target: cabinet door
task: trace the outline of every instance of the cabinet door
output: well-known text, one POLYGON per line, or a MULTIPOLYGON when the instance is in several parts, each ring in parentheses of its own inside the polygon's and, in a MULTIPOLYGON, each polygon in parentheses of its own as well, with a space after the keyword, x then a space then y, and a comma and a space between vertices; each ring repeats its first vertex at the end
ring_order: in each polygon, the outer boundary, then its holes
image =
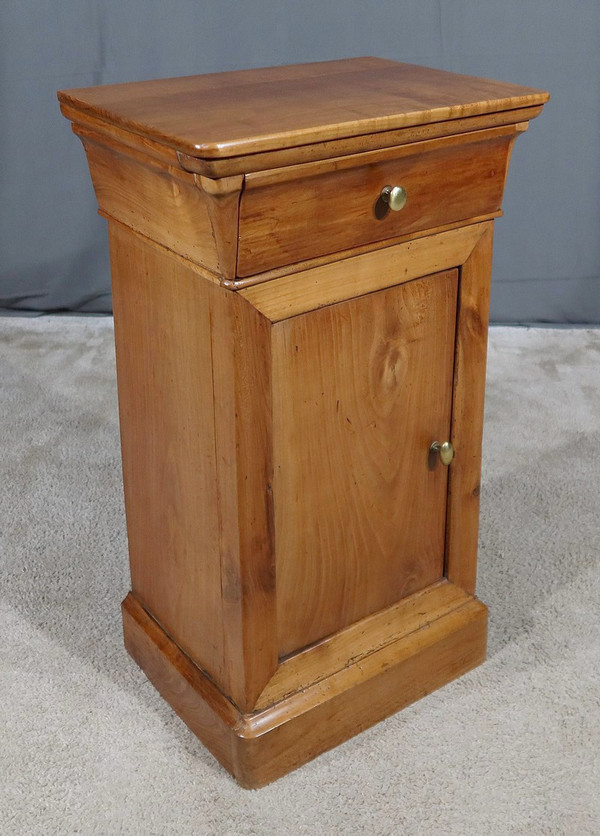
POLYGON ((278 644, 283 657, 407 596, 443 577, 448 469, 439 463, 433 467, 428 453, 432 441, 449 439, 451 415, 458 270, 449 270, 275 323, 273 331, 273 385, 274 495, 278 644))

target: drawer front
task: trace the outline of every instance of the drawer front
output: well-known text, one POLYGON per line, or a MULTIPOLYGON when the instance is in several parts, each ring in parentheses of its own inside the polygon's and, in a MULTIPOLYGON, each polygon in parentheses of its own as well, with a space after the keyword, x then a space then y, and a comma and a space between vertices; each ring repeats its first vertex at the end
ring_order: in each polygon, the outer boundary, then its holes
POLYGON ((493 214, 500 210, 510 150, 515 134, 515 125, 498 129, 429 141, 351 157, 247 175, 240 205, 238 276, 244 277, 272 269, 469 219, 493 214), (402 186, 406 192, 406 205, 399 211, 391 211, 380 198, 385 186, 402 186))

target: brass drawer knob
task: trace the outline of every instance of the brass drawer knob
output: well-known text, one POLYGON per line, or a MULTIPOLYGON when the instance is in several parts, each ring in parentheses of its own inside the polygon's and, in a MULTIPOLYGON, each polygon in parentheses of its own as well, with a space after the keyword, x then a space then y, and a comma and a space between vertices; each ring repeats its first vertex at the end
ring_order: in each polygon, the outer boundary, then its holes
POLYGON ((406 190, 401 186, 391 186, 387 185, 382 189, 380 197, 383 202, 387 204, 392 211, 400 211, 406 205, 407 197, 406 190))
POLYGON ((438 454, 443 465, 448 466, 452 461, 454 457, 454 449, 450 441, 446 441, 442 443, 436 441, 431 444, 430 450, 430 454, 438 454))

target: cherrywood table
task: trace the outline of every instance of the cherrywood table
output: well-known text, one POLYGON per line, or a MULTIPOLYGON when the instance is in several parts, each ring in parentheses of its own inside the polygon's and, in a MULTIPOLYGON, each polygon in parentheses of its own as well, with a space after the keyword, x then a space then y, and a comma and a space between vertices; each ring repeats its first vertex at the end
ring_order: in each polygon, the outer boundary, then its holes
POLYGON ((549 97, 542 91, 373 58, 60 91, 61 108, 85 147, 101 213, 109 222, 124 480, 132 590, 122 604, 126 647, 167 701, 242 786, 262 786, 479 664, 485 658, 487 609, 475 596, 480 460, 493 221, 498 218, 512 144, 549 97))

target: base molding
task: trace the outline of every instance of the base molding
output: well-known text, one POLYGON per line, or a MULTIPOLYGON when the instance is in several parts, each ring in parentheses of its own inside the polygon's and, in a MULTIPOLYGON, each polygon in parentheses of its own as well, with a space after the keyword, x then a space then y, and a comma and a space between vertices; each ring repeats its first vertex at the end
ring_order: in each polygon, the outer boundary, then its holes
MULTIPOLYGON (((423 611, 421 624, 412 620, 410 632, 400 631, 396 640, 392 637, 361 657, 307 686, 305 669, 301 688, 276 702, 244 715, 173 641, 130 593, 122 603, 125 647, 163 697, 217 759, 243 787, 258 788, 278 778, 472 669, 485 660, 487 631, 487 609, 480 601, 444 581, 435 587, 429 596, 445 595, 446 605, 437 611, 423 611), (455 608, 448 604, 454 592, 455 608)), ((315 650, 322 657, 326 641, 305 652, 307 664, 314 664, 315 650)), ((416 595, 411 603, 425 603, 428 591, 416 595)), ((294 665, 301 668, 300 657, 299 653, 294 665)), ((340 643, 339 636, 331 639, 340 643)))

